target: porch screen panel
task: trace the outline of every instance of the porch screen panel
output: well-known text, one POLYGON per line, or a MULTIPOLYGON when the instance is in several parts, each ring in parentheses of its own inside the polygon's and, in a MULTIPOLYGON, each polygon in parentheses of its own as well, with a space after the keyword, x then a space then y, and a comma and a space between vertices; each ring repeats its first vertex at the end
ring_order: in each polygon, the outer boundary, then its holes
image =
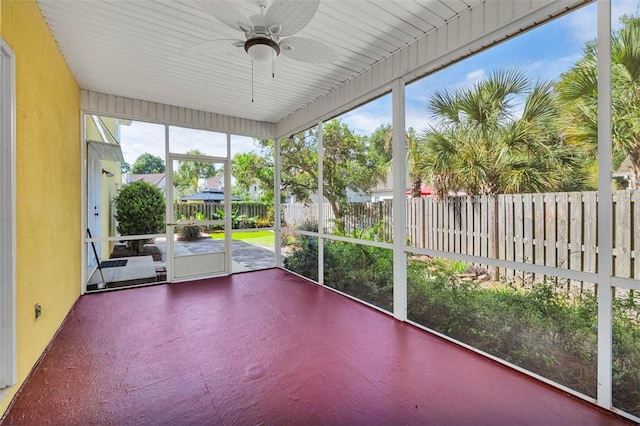
POLYGON ((499 283, 487 276, 477 276, 468 272, 473 267, 470 263, 449 259, 408 254, 407 259, 408 293, 408 318, 412 321, 481 350, 593 398, 597 389, 597 286, 592 283, 575 284, 572 280, 547 275, 540 282, 518 283, 499 283))

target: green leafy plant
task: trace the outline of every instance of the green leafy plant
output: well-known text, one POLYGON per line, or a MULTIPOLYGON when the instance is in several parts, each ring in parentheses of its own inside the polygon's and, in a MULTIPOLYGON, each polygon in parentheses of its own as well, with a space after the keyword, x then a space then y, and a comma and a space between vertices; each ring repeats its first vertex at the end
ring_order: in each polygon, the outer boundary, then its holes
POLYGON ((597 327, 597 307, 594 293, 569 294, 564 286, 550 282, 534 283, 530 289, 516 285, 487 285, 481 282, 464 280, 458 277, 460 266, 448 261, 439 259, 411 259, 408 265, 408 313, 410 319, 449 336, 590 396, 595 396, 597 384, 597 348, 595 331, 597 327))
MULTIPOLYGON (((164 232, 165 228, 165 201, 162 191, 155 186, 143 181, 139 181, 124 186, 119 190, 117 194, 113 199, 113 204, 115 208, 115 219, 118 221, 117 230, 121 236, 152 234, 164 232)), ((134 256, 139 255, 145 242, 144 240, 126 240, 127 244, 134 256)))

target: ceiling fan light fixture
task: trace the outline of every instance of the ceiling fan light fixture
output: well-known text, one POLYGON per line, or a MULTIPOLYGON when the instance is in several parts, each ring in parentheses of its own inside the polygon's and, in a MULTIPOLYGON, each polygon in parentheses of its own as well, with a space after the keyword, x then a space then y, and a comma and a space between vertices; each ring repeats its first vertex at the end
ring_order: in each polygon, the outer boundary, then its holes
POLYGON ((244 44, 244 49, 256 63, 268 63, 272 61, 275 56, 279 55, 280 51, 279 45, 274 41, 265 37, 255 37, 247 40, 244 44))

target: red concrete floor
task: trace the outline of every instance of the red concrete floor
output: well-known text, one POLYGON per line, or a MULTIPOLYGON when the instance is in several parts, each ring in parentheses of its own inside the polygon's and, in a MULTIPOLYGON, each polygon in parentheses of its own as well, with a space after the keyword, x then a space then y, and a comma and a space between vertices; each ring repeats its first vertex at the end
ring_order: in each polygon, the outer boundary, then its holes
POLYGON ((13 403, 2 424, 144 425, 267 424, 297 425, 302 424, 610 425, 627 424, 624 420, 519 373, 332 292, 276 269, 223 278, 81 296, 50 348, 13 403))

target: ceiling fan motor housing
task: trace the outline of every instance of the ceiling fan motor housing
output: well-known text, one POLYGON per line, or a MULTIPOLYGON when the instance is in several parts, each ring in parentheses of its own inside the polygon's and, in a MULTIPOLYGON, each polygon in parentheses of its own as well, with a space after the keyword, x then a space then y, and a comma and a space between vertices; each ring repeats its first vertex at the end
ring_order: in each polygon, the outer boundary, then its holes
POLYGON ((281 50, 279 44, 267 37, 254 37, 247 40, 244 44, 245 51, 252 57, 254 61, 261 63, 267 63, 271 61, 274 56, 278 56, 281 50))

